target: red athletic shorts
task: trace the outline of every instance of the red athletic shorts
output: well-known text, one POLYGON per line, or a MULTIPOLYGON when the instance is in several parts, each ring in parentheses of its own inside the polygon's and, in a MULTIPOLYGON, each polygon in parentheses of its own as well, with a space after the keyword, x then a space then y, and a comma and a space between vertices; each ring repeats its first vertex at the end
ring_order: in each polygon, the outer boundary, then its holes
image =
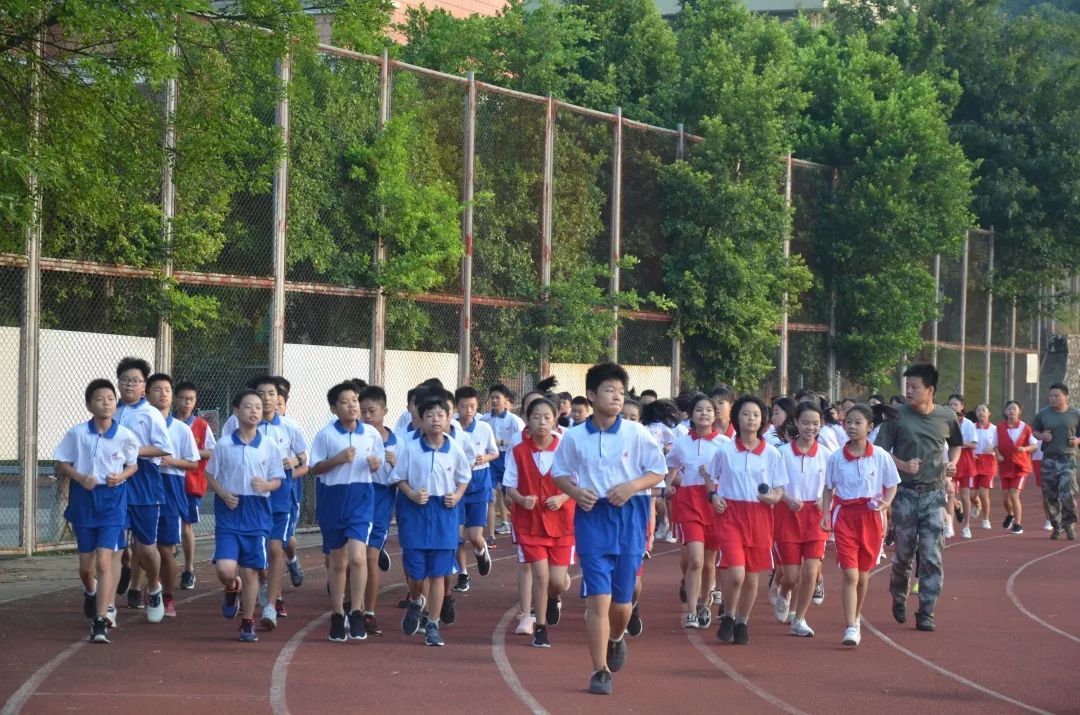
POLYGON ((975 484, 976 488, 981 488, 989 489, 993 487, 993 478, 997 472, 997 462, 995 454, 983 454, 975 456, 976 468, 976 479, 975 484))
POLYGON ((833 507, 832 526, 835 536, 835 545, 838 563, 841 569, 856 569, 861 572, 869 572, 877 563, 882 545, 884 524, 881 512, 868 508, 868 499, 845 500, 833 507))
POLYGON ((955 490, 958 494, 961 488, 971 489, 976 488, 977 478, 974 474, 970 476, 962 477, 954 477, 953 479, 955 490))
POLYGON ((1019 477, 1001 477, 1002 490, 1006 490, 1015 489, 1019 491, 1023 489, 1027 475, 1019 477))
POLYGON ((772 569, 774 565, 772 556, 773 514, 772 507, 760 502, 735 501, 728 499, 726 510, 716 518, 716 526, 720 556, 719 568, 745 567, 747 572, 758 572, 772 569))
POLYGON ((673 521, 676 525, 676 531, 681 543, 702 542, 707 550, 717 550, 716 512, 709 500, 709 494, 703 485, 696 485, 677 489, 672 508, 673 521))
POLYGON ((803 559, 820 559, 824 556, 827 534, 821 528, 822 513, 815 503, 805 502, 799 511, 794 512, 783 501, 774 507, 774 535, 776 550, 781 564, 787 566, 799 566, 803 559))
POLYGON ((547 560, 550 566, 569 566, 575 562, 575 542, 573 536, 559 537, 549 537, 525 535, 517 535, 516 541, 519 563, 530 563, 547 560))

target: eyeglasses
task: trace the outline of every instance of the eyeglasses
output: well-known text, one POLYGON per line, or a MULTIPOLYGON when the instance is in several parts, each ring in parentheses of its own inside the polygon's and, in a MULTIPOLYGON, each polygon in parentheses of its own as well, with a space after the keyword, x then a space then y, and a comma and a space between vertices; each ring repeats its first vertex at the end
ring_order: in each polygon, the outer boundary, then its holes
POLYGON ((134 385, 141 384, 145 382, 143 378, 120 378, 118 381, 119 384, 125 384, 134 385))

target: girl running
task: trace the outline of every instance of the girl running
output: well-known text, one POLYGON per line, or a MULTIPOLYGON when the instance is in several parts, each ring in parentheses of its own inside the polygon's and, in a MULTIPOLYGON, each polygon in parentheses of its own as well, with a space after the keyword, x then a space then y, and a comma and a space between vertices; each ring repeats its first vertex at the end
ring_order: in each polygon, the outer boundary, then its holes
POLYGON ((977 506, 972 506, 972 523, 977 518, 981 519, 979 526, 984 529, 990 529, 990 491, 997 468, 995 449, 997 445, 997 427, 990 422, 990 408, 983 403, 976 407, 976 446, 974 451, 975 463, 975 481, 977 506))
POLYGON ((1022 534, 1022 507, 1020 497, 1026 478, 1032 471, 1031 455, 1037 448, 1039 444, 1032 434, 1031 428, 1020 419, 1022 408, 1014 399, 1006 403, 1004 414, 1006 419, 998 425, 996 451, 1004 505, 1007 514, 1002 527, 1014 534, 1022 534))

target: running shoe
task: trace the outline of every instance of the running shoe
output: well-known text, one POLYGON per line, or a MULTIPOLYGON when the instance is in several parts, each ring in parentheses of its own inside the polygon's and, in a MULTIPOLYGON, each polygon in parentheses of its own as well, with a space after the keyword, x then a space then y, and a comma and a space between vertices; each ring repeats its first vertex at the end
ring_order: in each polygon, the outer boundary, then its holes
POLYGON ((628 646, 625 638, 621 637, 620 639, 615 641, 609 640, 607 651, 607 665, 611 672, 617 672, 625 666, 628 654, 628 646))
POLYGON ((276 628, 278 615, 276 610, 273 606, 267 605, 262 609, 262 613, 260 621, 260 625, 263 630, 271 631, 276 628))
POLYGON ((291 561, 287 561, 286 565, 290 576, 290 580, 293 587, 300 587, 304 580, 304 572, 298 558, 294 557, 291 561))
POLYGON ((562 603, 560 595, 553 597, 549 597, 545 613, 546 617, 547 626, 554 626, 559 624, 561 617, 562 603))
POLYGON ((816 634, 804 619, 797 619, 792 622, 790 629, 791 635, 802 637, 812 637, 816 634))
POLYGON ((137 589, 129 589, 127 592, 127 606, 131 609, 144 609, 145 605, 143 599, 142 592, 137 589))
POLYGON ((515 631, 515 635, 532 635, 534 631, 534 619, 529 614, 520 614, 518 617, 518 622, 515 631))
POLYGON ((176 617, 175 600, 171 593, 165 593, 163 598, 164 606, 164 617, 176 617))
POLYGON ((351 640, 366 640, 368 634, 364 622, 364 616, 359 610, 355 610, 349 613, 348 622, 348 638, 351 640))
POLYGON ((385 549, 381 549, 378 556, 378 566, 381 572, 388 572, 392 566, 391 558, 385 549))
POLYGON ((181 590, 193 590, 196 582, 195 575, 193 571, 183 571, 180 580, 180 586, 181 590))
POLYGON ((279 618, 288 618, 289 616, 284 601, 281 597, 275 600, 274 610, 276 611, 279 618))
POLYGON ((456 610, 454 597, 447 595, 444 598, 440 613, 440 621, 448 625, 453 624, 456 620, 456 610))
POLYGON ((108 621, 103 617, 96 617, 90 625, 90 631, 89 642, 94 643, 110 643, 108 636, 108 621))
POLYGON ((1013 522, 1014 523, 1009 531, 1013 534, 1023 534, 1024 532, 1021 524, 1013 522))
POLYGON ((367 613, 363 615, 363 623, 366 633, 370 636, 382 636, 383 632, 379 627, 374 613, 367 613))
POLYGON ((228 619, 232 619, 237 615, 239 608, 239 597, 242 586, 241 578, 237 577, 235 583, 237 589, 229 591, 227 588, 224 592, 224 598, 222 604, 222 613, 224 618, 228 619))
POLYGON ((83 610, 85 617, 90 620, 94 620, 97 616, 96 605, 96 594, 89 594, 84 591, 83 610))
POLYGON ((461 593, 468 592, 471 586, 469 574, 465 573, 459 573, 457 581, 452 587, 453 591, 461 593))
POLYGON ((152 623, 159 623, 165 617, 165 609, 163 599, 163 593, 159 586, 159 590, 155 593, 148 594, 147 599, 147 620, 152 623))
POLYGON ((861 640, 861 635, 859 627, 855 626, 850 626, 845 629, 842 640, 842 644, 846 646, 858 646, 861 640))
POLYGON ((531 646, 539 648, 550 648, 550 642, 547 627, 544 625, 536 625, 534 636, 531 646))
POLYGON ((591 676, 589 688, 589 693, 593 694, 608 695, 613 693, 611 672, 605 669, 596 672, 591 676))
POLYGON ((243 619, 240 626, 240 635, 239 639, 243 642, 256 642, 259 640, 253 619, 243 619))
POLYGON ((688 629, 699 629, 699 622, 696 613, 685 613, 682 622, 682 627, 688 629))
POLYGON ((643 631, 643 623, 640 616, 638 604, 634 604, 632 610, 630 618, 628 622, 626 632, 633 637, 639 637, 643 631))
POLYGON ((487 548, 486 546, 482 554, 476 554, 478 572, 481 576, 485 576, 489 574, 491 570, 492 562, 487 548))
POLYGON ((790 602, 788 598, 779 593, 778 593, 774 603, 774 614, 778 623, 783 623, 787 620, 790 610, 790 602))
POLYGON ((1013 516, 1010 514, 1008 514, 1003 521, 1002 526, 1003 530, 1009 530, 1013 523, 1013 516))
POLYGON ((426 625, 425 632, 425 643, 427 646, 440 647, 444 645, 444 641, 441 636, 438 623, 436 622, 430 622, 426 625))
POLYGON ((700 628, 707 628, 710 626, 712 618, 710 610, 707 605, 702 604, 698 606, 697 613, 697 620, 700 628))
POLYGON ((812 597, 812 603, 815 605, 821 605, 825 598, 825 592, 823 579, 817 582, 812 597))
POLYGON ((347 619, 343 613, 332 613, 330 621, 330 630, 328 639, 333 642, 344 642, 348 640, 347 619))
POLYGON ((749 638, 748 623, 736 623, 733 630, 733 642, 738 645, 744 645, 748 644, 750 640, 749 638))
POLYGON ((401 626, 403 634, 407 636, 412 636, 419 632, 420 628, 420 621, 422 613, 422 607, 420 602, 414 602, 410 601, 407 607, 405 616, 403 617, 401 626))

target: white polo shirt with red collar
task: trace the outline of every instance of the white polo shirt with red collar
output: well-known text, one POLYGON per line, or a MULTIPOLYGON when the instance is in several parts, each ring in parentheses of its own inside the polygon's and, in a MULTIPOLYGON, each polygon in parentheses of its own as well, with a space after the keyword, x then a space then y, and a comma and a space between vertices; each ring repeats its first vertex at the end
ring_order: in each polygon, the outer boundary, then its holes
POLYGON ((785 487, 789 479, 778 450, 761 439, 753 450, 747 449, 737 434, 732 442, 723 443, 714 456, 709 471, 716 486, 717 493, 726 500, 757 502, 759 493, 758 488, 760 484, 765 484, 770 488, 785 487))
POLYGON ((821 497, 825 482, 827 460, 832 451, 815 440, 809 451, 804 453, 797 445, 796 440, 779 448, 789 482, 785 487, 785 494, 796 500, 804 502, 815 502, 821 497))
POLYGON ((832 454, 827 460, 826 467, 825 487, 833 490, 836 498, 844 500, 879 497, 887 488, 898 486, 900 479, 894 461, 888 452, 867 442, 865 454, 856 456, 849 451, 849 444, 832 454))

